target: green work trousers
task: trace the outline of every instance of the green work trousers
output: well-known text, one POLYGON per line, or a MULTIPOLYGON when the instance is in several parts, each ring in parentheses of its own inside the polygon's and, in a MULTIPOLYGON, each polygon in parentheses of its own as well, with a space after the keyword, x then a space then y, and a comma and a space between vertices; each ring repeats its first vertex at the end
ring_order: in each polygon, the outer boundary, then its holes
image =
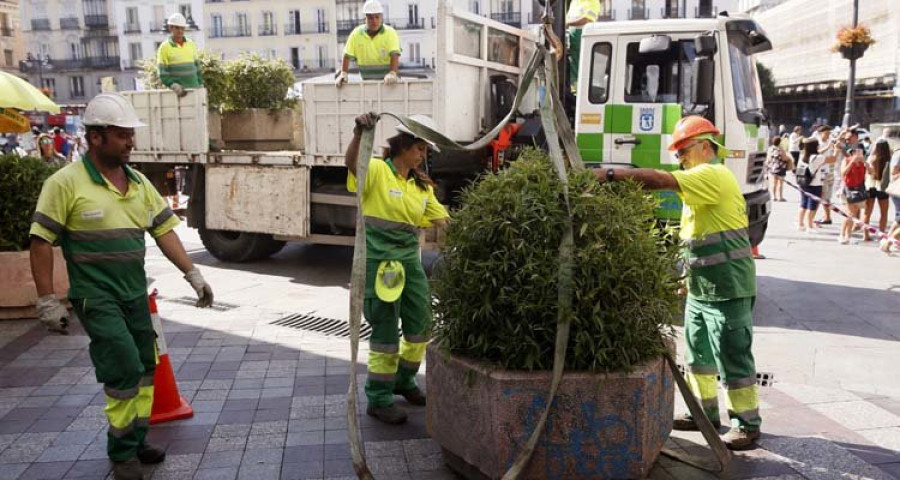
POLYGON ((685 313, 685 336, 686 342, 685 359, 687 366, 686 378, 692 392, 702 405, 709 418, 716 422, 719 418, 717 387, 717 376, 721 376, 722 383, 726 391, 726 404, 731 425, 746 431, 757 431, 761 425, 754 358, 752 354, 752 312, 755 296, 714 302, 702 301, 688 294, 685 313))
POLYGON ((114 461, 123 461, 135 457, 138 449, 144 442, 148 431, 153 399, 153 382, 157 359, 155 338, 146 295, 126 302, 103 298, 71 299, 73 306, 90 339, 89 353, 96 372, 97 381, 103 383, 106 400, 105 412, 109 421, 107 450, 109 458, 114 461))
POLYGON ((428 281, 420 260, 402 262, 405 272, 405 284, 400 298, 390 303, 380 300, 374 293, 374 284, 379 261, 368 261, 366 269, 366 295, 364 306, 364 315, 372 330, 368 363, 368 373, 365 390, 370 406, 383 407, 394 404, 394 392, 410 390, 417 387, 415 377, 425 353, 432 316, 428 281), (402 341, 398 333, 398 320, 403 334, 402 341))
POLYGON ((570 83, 572 91, 575 91, 578 84, 578 79, 580 56, 580 51, 582 40, 582 28, 570 28, 567 30, 568 44, 569 68, 570 83))

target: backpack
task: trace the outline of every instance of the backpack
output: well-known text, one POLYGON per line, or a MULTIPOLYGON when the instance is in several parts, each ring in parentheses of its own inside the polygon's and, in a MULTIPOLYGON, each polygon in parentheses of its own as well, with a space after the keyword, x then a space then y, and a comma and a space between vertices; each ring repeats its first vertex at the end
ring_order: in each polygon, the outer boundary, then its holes
POLYGON ((797 166, 796 173, 796 180, 799 186, 805 188, 809 187, 813 179, 814 174, 811 170, 809 163, 806 161, 800 161, 797 166))
POLYGON ((843 179, 845 185, 850 188, 857 188, 865 184, 866 167, 861 163, 854 163, 846 173, 843 179))

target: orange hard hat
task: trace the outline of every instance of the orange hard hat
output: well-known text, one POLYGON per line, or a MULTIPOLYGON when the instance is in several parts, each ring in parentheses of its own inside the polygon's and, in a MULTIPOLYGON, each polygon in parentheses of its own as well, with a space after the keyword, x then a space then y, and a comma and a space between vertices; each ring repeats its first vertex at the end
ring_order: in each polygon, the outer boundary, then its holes
POLYGON ((685 117, 678 121, 674 129, 672 142, 668 147, 668 151, 677 151, 685 144, 687 140, 706 134, 708 139, 712 139, 713 136, 718 136, 721 132, 709 120, 700 116, 694 115, 685 117))

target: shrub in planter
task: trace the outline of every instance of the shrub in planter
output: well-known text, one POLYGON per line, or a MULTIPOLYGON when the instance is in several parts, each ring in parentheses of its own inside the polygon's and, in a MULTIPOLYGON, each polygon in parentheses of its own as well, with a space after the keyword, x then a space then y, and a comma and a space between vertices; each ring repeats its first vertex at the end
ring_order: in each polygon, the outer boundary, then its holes
MULTIPOLYGON (((32 218, 43 183, 60 166, 49 165, 40 159, 30 157, 20 158, 14 155, 0 156, 0 318, 27 318, 35 315, 33 306, 38 296, 31 275, 28 247, 30 242, 29 232, 32 218)), ((63 298, 68 288, 65 264, 60 249, 56 248, 54 252, 55 259, 54 278, 54 290, 63 298)))
MULTIPOLYGON (((506 171, 485 178, 462 194, 462 205, 448 228, 441 264, 435 268, 435 326, 427 360, 429 433, 441 444, 450 465, 462 471, 461 464, 478 472, 468 478, 499 478, 519 453, 542 410, 550 383, 556 336, 558 251, 567 214, 558 177, 543 151, 528 151, 506 171)), ((678 250, 665 231, 658 230, 654 215, 656 201, 633 182, 598 183, 591 171, 569 173, 569 194, 574 216, 574 275, 572 319, 564 376, 544 433, 523 478, 629 478, 645 476, 670 432, 674 397, 672 378, 660 357, 672 335, 672 321, 680 315, 680 303, 676 294, 678 250)))
POLYGON ((295 81, 292 68, 282 59, 267 60, 254 53, 240 55, 237 59, 227 63, 225 69, 227 80, 226 85, 226 110, 241 110, 255 108, 277 110, 293 108, 297 103, 297 98, 288 98, 288 92, 293 86, 295 81))

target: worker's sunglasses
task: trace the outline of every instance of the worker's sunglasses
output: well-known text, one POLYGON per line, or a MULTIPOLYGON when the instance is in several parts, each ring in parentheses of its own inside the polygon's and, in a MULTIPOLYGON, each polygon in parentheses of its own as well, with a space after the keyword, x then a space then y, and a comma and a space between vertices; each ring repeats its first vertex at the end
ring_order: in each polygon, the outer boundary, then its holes
POLYGON ((697 146, 701 144, 702 143, 698 141, 691 144, 687 146, 677 150, 674 156, 677 159, 679 159, 685 155, 692 149, 697 146))

